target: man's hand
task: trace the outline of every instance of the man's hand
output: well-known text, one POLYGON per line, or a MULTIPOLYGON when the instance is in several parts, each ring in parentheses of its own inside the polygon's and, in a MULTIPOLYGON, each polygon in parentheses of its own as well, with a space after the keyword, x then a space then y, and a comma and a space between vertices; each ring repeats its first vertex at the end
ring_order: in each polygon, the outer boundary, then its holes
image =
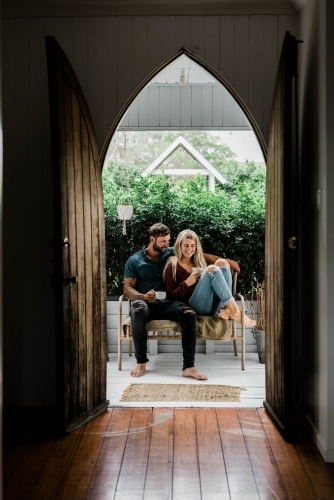
POLYGON ((144 294, 144 301, 149 303, 153 303, 155 299, 155 291, 153 290, 151 290, 144 294))
POLYGON ((240 273, 240 269, 239 264, 235 261, 228 259, 226 259, 228 262, 229 263, 232 274, 234 273, 232 272, 235 272, 240 273))
MULTIPOLYGON (((204 257, 208 265, 213 264, 219 259, 224 257, 220 257, 212 254, 207 254, 203 253, 204 257)), ((224 259, 229 263, 232 274, 235 272, 240 273, 240 268, 238 263, 237 262, 227 258, 224 259)))
POLYGON ((144 294, 138 292, 135 288, 137 281, 136 279, 132 278, 124 278, 124 295, 133 301, 136 300, 144 300, 144 301, 149 303, 153 303, 155 299, 155 292, 153 289, 144 294))

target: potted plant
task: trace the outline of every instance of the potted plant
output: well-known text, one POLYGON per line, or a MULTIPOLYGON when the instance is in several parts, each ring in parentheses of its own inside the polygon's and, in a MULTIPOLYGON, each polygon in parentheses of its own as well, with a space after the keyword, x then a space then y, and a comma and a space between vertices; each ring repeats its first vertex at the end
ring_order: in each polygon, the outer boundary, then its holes
POLYGON ((265 284, 263 281, 262 283, 258 283, 252 296, 252 300, 250 302, 250 313, 257 322, 255 328, 252 329, 252 333, 256 341, 258 354, 259 362, 265 364, 265 284), (256 301, 256 309, 254 302, 253 297, 256 301))

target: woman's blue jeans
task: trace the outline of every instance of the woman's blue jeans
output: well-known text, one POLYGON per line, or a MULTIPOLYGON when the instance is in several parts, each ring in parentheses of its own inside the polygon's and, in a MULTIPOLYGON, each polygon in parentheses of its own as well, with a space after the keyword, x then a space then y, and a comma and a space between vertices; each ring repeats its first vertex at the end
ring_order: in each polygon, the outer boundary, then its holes
POLYGON ((199 315, 205 315, 209 316, 216 315, 221 307, 225 307, 230 302, 234 301, 231 290, 232 286, 232 277, 229 265, 228 267, 222 267, 210 273, 205 270, 202 274, 189 301, 189 306, 199 315))

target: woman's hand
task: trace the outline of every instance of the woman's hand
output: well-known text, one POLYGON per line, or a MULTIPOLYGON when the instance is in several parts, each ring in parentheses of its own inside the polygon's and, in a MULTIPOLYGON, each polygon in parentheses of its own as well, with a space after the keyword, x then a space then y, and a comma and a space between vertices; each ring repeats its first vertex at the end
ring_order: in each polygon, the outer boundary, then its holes
POLYGON ((201 275, 201 272, 199 271, 195 271, 193 272, 192 272, 185 282, 187 285, 189 287, 195 284, 196 284, 199 279, 201 275))

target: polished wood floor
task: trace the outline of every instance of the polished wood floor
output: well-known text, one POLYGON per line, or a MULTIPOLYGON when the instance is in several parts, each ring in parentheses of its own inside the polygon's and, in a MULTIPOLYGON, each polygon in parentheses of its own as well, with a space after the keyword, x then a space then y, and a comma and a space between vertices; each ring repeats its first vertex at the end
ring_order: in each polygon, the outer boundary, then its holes
POLYGON ((334 475, 333 466, 325 463, 315 445, 301 425, 297 426, 295 441, 291 443, 284 441, 271 422, 263 408, 130 408, 111 408, 71 434, 58 439, 46 438, 9 446, 4 449, 4 499, 77 500, 81 499, 102 500, 110 499, 123 500, 176 500, 269 499, 332 500, 334 496, 334 475))

